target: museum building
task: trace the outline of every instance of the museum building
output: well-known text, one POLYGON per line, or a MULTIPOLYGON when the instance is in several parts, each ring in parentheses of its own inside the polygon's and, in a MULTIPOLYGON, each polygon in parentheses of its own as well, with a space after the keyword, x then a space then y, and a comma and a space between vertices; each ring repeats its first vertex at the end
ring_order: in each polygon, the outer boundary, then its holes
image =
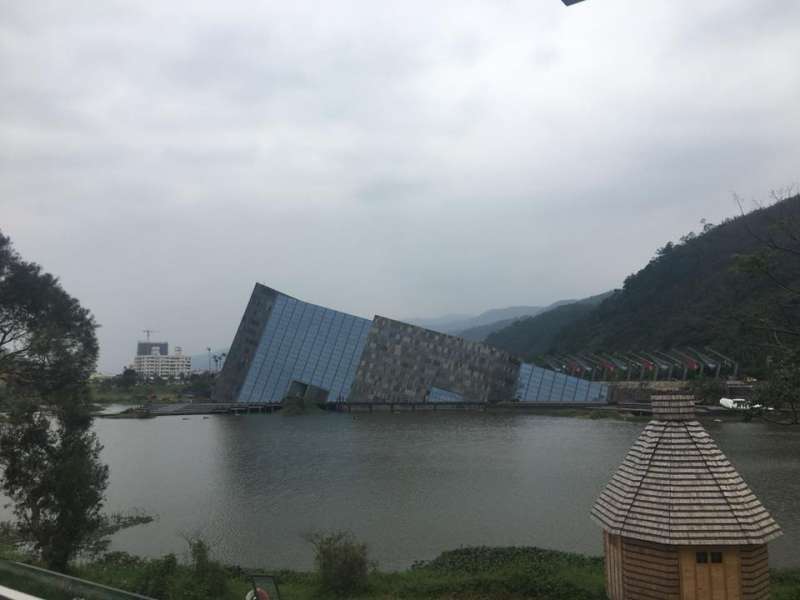
POLYGON ((214 390, 214 402, 278 403, 288 396, 300 396, 319 402, 361 402, 384 403, 454 402, 491 403, 506 401, 532 402, 603 403, 608 400, 608 386, 528 364, 495 347, 379 316, 370 320, 302 301, 260 284, 256 283, 214 390))

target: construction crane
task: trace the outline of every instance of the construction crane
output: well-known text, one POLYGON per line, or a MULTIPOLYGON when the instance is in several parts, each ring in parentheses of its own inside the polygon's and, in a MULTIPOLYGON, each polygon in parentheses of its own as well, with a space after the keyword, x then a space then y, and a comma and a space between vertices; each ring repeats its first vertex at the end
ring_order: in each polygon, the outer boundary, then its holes
POLYGON ((147 329, 143 329, 142 332, 144 332, 146 335, 146 341, 150 342, 150 334, 152 333, 156 333, 157 331, 158 330, 147 329))

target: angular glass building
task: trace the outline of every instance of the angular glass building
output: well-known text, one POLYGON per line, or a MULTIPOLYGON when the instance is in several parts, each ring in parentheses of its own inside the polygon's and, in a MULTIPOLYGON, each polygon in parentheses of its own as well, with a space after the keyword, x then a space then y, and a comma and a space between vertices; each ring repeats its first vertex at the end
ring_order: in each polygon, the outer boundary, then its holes
POLYGON ((294 382, 328 391, 328 400, 344 401, 349 393, 372 321, 300 301, 279 293, 275 299, 271 316, 264 328, 261 339, 236 401, 253 403, 281 401, 294 382))
POLYGON ((526 402, 545 401, 552 402, 589 403, 600 402, 604 403, 608 401, 608 385, 598 382, 592 382, 529 364, 522 363, 520 367, 519 375, 517 381, 517 390, 515 398, 519 401, 526 402))
POLYGON ((317 402, 428 403, 495 402, 507 401, 575 403, 607 402, 608 386, 522 363, 507 353, 491 346, 436 332, 379 316, 369 320, 301 301, 260 284, 256 284, 215 387, 213 399, 217 402, 278 403, 288 396, 301 396, 317 402))

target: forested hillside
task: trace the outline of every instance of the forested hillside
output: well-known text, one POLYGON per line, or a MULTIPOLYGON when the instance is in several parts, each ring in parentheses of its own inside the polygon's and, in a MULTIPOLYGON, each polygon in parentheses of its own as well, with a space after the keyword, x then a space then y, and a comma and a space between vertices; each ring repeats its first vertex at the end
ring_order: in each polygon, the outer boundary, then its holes
MULTIPOLYGON (((559 300, 545 307, 541 307, 534 311, 530 311, 524 314, 519 314, 513 315, 508 318, 504 318, 473 327, 457 332, 456 335, 465 339, 482 342, 486 340, 489 335, 507 327, 516 322, 525 319, 529 319, 550 311, 561 306, 585 301, 589 299, 581 300, 569 299, 571 300, 559 300)), ((483 315, 494 313, 498 315, 499 311, 489 311, 483 315)))
POLYGON ((628 350, 710 345, 742 362, 746 368, 757 371, 765 365, 764 345, 770 329, 786 317, 794 319, 799 311, 796 289, 800 288, 800 253, 790 249, 800 247, 800 196, 793 197, 716 225, 706 224, 700 234, 689 233, 678 242, 665 245, 643 269, 627 278, 622 288, 593 309, 580 309, 573 305, 513 324, 489 337, 488 342, 527 358, 549 352, 574 352, 582 350, 628 350))
POLYGON ((548 353, 561 332, 566 326, 587 315, 596 307, 598 303, 612 293, 608 293, 567 304, 558 306, 541 314, 515 321, 485 337, 486 342, 506 350, 517 356, 532 360, 537 355, 548 353))

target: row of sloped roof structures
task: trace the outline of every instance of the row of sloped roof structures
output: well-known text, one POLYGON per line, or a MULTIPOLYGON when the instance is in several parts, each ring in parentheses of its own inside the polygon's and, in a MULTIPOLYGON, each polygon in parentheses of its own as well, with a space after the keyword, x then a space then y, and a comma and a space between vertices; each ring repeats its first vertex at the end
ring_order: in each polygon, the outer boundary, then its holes
POLYGON ((619 352, 582 352, 574 354, 561 354, 544 356, 541 360, 542 365, 558 372, 593 381, 660 380, 685 380, 698 377, 727 378, 736 378, 738 374, 738 362, 709 347, 700 348, 684 347, 667 350, 650 350, 619 352))

